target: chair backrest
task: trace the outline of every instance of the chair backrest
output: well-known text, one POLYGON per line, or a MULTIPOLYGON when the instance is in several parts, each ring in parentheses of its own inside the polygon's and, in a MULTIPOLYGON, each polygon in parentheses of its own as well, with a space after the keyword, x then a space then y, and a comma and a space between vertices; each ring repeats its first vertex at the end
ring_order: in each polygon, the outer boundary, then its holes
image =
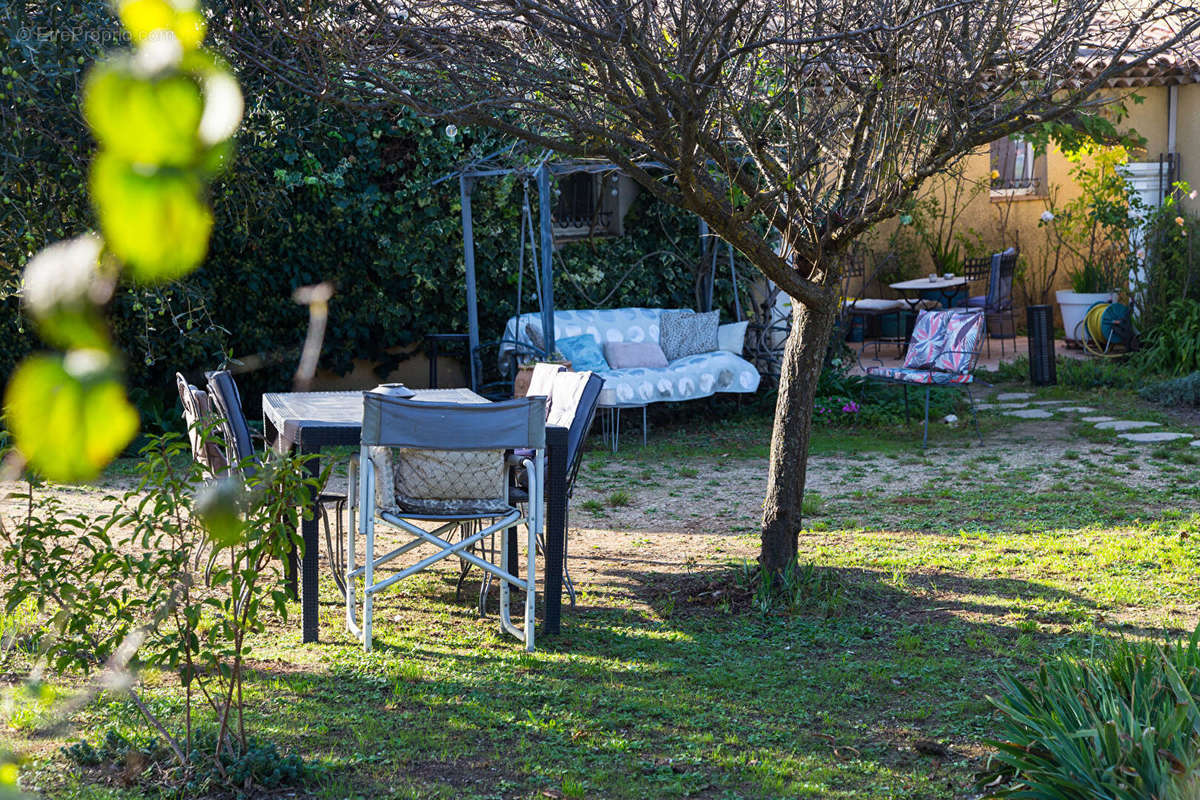
POLYGON ((225 441, 227 461, 231 464, 247 464, 256 454, 236 383, 228 370, 220 370, 206 373, 209 396, 219 416, 219 422, 225 441))
POLYGON ((1018 257, 1018 252, 1015 247, 993 255, 985 306, 988 312, 1007 311, 1012 307, 1012 291, 1018 257))
POLYGON ((443 403, 401 399, 364 391, 362 436, 361 441, 364 446, 452 451, 501 450, 522 448, 541 449, 545 446, 545 397, 528 397, 493 403, 443 403))
POLYGON ((206 392, 188 383, 184 376, 177 372, 175 377, 178 392, 183 408, 183 417, 187 426, 187 432, 194 460, 213 475, 218 475, 227 468, 228 462, 218 442, 207 436, 217 419, 210 398, 206 392))
POLYGON ((568 428, 567 467, 567 478, 568 492, 572 488, 582 460, 583 446, 594 418, 604 381, 600 376, 592 372, 563 372, 554 376, 548 424, 568 428))
POLYGON ((970 374, 977 363, 984 340, 985 315, 982 309, 948 309, 944 310, 923 310, 919 313, 904 361, 904 368, 911 369, 933 370, 958 374, 970 374))
MULTIPOLYGON (((534 367, 528 389, 525 396, 536 396, 549 397, 554 384, 555 376, 565 369, 563 365, 555 363, 536 363, 534 367)), ((549 402, 546 407, 549 411, 549 402)))
POLYGON ((974 257, 965 259, 962 265, 962 275, 970 282, 985 280, 989 279, 991 272, 993 256, 974 257))

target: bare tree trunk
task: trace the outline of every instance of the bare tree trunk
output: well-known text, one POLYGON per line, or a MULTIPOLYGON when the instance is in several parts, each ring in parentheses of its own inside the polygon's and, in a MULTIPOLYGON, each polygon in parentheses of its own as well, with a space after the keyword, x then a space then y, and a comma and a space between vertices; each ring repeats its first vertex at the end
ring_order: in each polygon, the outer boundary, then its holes
POLYGON ((796 561, 813 408, 816 385, 822 369, 827 346, 835 317, 833 302, 824 307, 811 307, 798 303, 794 304, 791 329, 785 347, 771 445, 768 482, 762 520, 760 565, 764 569, 778 574, 796 561))

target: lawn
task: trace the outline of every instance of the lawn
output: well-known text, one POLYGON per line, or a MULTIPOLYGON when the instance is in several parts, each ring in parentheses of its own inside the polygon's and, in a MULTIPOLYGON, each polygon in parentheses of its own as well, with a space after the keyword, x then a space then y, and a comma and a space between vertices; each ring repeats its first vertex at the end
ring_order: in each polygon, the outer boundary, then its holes
MULTIPOLYGON (((630 433, 617 455, 596 448, 586 458, 571 516, 571 570, 580 592, 577 608, 565 610, 562 635, 541 638, 533 655, 474 613, 475 579, 456 601, 457 567, 426 573, 383 596, 376 610, 376 652, 364 655, 345 632, 331 579, 323 589, 322 645, 299 644, 298 610, 255 643, 249 689, 255 734, 326 766, 310 795, 322 798, 792 798, 969 798, 997 723, 987 699, 1002 672, 1024 675, 1060 653, 1086 654, 1100 638, 1160 636, 1194 629, 1200 607, 1200 494, 1196 450, 1185 445, 1131 447, 1080 422, 983 417, 984 446, 965 428, 936 427, 922 456, 919 430, 830 429, 817 432, 809 474, 812 497, 788 598, 766 602, 746 570, 755 555, 770 421, 749 410, 727 422, 656 424, 644 449, 630 433)), ((112 728, 133 731, 139 718, 127 700, 106 696, 75 714, 73 728, 38 737, 39 701, 16 691, 4 736, 26 753, 25 785, 55 797, 143 797, 130 774, 81 772, 59 755, 60 744, 112 728)), ((1076 396, 1059 389, 1045 395, 1155 420, 1161 413, 1116 390, 1076 396)), ((149 674, 149 703, 169 712, 180 700, 168 676, 149 674)), ((96 502, 102 488, 68 494, 77 503, 96 502)), ((12 686, 24 665, 13 663, 4 678, 12 686)), ((77 683, 68 676, 54 681, 68 695, 77 683)), ((108 484, 120 483, 129 467, 117 465, 108 484)))

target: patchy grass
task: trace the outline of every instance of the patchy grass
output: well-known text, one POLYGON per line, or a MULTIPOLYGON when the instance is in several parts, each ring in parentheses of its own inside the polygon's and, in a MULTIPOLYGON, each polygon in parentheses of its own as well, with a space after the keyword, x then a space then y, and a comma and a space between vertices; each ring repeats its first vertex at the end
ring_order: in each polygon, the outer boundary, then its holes
MULTIPOLYGON (((476 617, 472 600, 455 601, 456 566, 422 574, 378 597, 375 652, 365 655, 346 633, 331 580, 323 588, 322 645, 301 646, 295 616, 256 641, 248 687, 253 730, 327 766, 325 782, 310 789, 315 798, 895 798, 967 798, 997 723, 986 698, 997 691, 1000 672, 1028 675, 1049 657, 1086 653, 1098 637, 1157 636, 1192 630, 1200 610, 1200 494, 1192 451, 1177 447, 1115 450, 1111 436, 1089 440, 1068 429, 983 417, 986 446, 973 445, 973 430, 937 427, 927 454, 919 451, 920 429, 816 431, 810 479, 823 487, 807 495, 800 573, 774 590, 788 595, 777 603, 747 578, 756 553, 760 485, 743 479, 764 472, 770 420, 748 414, 701 430, 654 429, 650 446, 588 452, 573 521, 572 572, 580 593, 578 608, 565 610, 561 635, 539 637, 537 653, 527 654, 489 618, 476 617), (619 517, 621 530, 598 529, 619 517)), ((140 798, 132 789, 84 787, 49 744, 27 738, 40 707, 27 702, 6 736, 39 754, 26 768, 27 784, 55 797, 140 798)), ((75 716, 77 733, 137 725, 137 712, 120 698, 104 697, 75 716)), ((148 701, 168 710, 179 699, 166 676, 150 675, 148 701)), ((1136 400, 1105 397, 1128 418, 1136 400)), ((1091 396, 1057 392, 1075 402, 1098 403, 1091 396)))

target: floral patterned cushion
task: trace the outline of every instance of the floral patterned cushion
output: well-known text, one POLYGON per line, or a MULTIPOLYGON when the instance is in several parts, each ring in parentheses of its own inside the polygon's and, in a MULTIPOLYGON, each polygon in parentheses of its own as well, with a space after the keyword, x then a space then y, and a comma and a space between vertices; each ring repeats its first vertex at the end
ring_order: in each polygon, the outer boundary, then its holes
POLYGON ((946 335, 946 314, 922 309, 917 318, 903 364, 905 369, 927 369, 932 368, 941 351, 946 335))
POLYGON ((946 317, 945 330, 941 349, 933 363, 933 369, 956 373, 968 373, 972 371, 978 358, 983 332, 984 314, 977 312, 947 312, 946 317))

